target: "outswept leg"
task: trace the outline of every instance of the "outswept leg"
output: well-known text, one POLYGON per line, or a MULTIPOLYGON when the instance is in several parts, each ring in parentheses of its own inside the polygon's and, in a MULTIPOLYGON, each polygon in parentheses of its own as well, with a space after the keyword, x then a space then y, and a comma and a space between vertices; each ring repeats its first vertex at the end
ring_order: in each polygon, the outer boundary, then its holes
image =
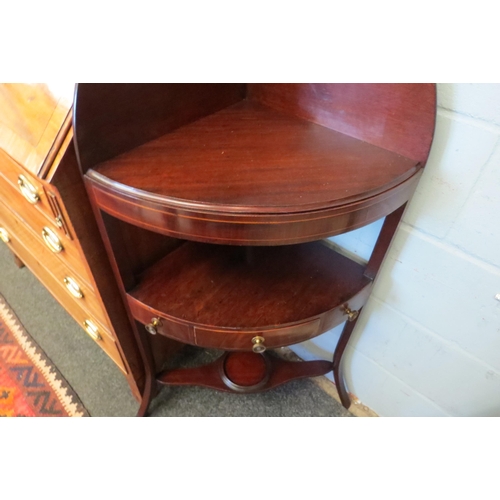
POLYGON ((156 396, 158 389, 156 378, 154 357, 153 355, 151 346, 145 334, 141 330, 138 323, 136 322, 134 330, 138 344, 140 353, 144 363, 145 373, 145 381, 140 406, 136 416, 141 417, 148 416, 148 410, 152 400, 156 396))
POLYGON ((333 369, 334 379, 342 405, 348 410, 351 404, 349 395, 345 385, 345 382, 343 376, 341 364, 343 354, 357 322, 357 317, 352 321, 347 321, 344 327, 333 356, 333 369))

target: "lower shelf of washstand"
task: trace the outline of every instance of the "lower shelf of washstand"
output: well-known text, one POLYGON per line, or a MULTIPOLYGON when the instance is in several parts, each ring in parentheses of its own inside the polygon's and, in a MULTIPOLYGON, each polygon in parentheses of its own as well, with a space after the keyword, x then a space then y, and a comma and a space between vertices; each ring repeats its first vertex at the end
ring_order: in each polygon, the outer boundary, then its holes
POLYGON ((255 336, 264 337, 264 345, 269 348, 294 344, 316 336, 347 320, 346 309, 356 310, 362 307, 369 296, 372 281, 364 275, 363 266, 336 252, 321 242, 272 247, 246 247, 214 245, 186 242, 145 271, 140 278, 138 285, 128 293, 128 301, 135 319, 146 325, 154 318, 159 318, 158 333, 192 345, 229 350, 251 350, 255 336))

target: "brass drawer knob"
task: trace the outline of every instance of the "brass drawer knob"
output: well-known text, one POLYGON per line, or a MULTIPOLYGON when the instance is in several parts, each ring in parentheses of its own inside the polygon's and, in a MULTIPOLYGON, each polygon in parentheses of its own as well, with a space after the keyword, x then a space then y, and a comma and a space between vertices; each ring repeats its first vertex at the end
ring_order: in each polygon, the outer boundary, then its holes
POLYGON ((358 316, 359 315, 359 311, 357 310, 351 310, 346 303, 343 307, 344 314, 348 316, 348 321, 351 322, 355 320, 358 316))
POLYGON ((145 327, 146 331, 152 335, 156 335, 158 333, 157 328, 157 327, 161 326, 161 322, 160 318, 152 318, 151 322, 150 323, 145 325, 145 327))
POLYGON ((82 322, 84 323, 83 324, 84 328, 87 333, 94 341, 98 341, 102 340, 102 338, 100 334, 97 326, 91 320, 87 319, 82 322))
POLYGON ((4 228, 0 228, 0 238, 3 242, 7 243, 10 241, 10 237, 8 233, 4 228))
POLYGON ((80 299, 84 297, 84 295, 80 287, 76 281, 76 280, 71 277, 67 276, 63 279, 63 280, 66 287, 70 294, 76 298, 80 299))
POLYGON ((42 228, 42 236, 44 241, 49 248, 52 252, 57 253, 61 252, 64 248, 60 240, 54 231, 47 227, 42 228))
POLYGON ((262 353, 267 350, 265 344, 264 346, 265 338, 260 336, 255 336, 257 337, 252 338, 252 342, 253 346, 252 347, 252 351, 255 353, 262 353))
POLYGON ((18 176, 18 185, 20 190, 22 194, 29 203, 34 204, 38 202, 40 198, 36 188, 23 174, 18 176))

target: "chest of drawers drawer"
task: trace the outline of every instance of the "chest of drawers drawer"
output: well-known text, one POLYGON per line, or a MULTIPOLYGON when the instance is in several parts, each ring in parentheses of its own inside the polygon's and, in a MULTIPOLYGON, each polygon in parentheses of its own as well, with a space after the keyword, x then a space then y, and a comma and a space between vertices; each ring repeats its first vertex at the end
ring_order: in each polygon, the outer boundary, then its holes
POLYGON ((85 262, 77 241, 69 237, 52 222, 39 211, 30 206, 17 194, 13 195, 11 188, 9 191, 2 191, 2 202, 10 208, 9 212, 15 213, 14 222, 18 228, 16 232, 26 234, 26 238, 28 238, 43 249, 43 255, 50 254, 61 261, 62 264, 70 269, 72 273, 78 277, 78 281, 84 282, 88 287, 92 288, 92 280, 86 267, 85 262))
POLYGON ((70 235, 68 227, 61 210, 59 201, 52 191, 46 189, 42 182, 15 163, 5 152, 0 149, 0 191, 3 199, 8 201, 16 206, 16 211, 23 213, 37 214, 46 219, 47 223, 56 227, 58 231, 62 234, 70 235))
POLYGON ((94 288, 84 280, 60 259, 46 248, 41 242, 19 219, 16 215, 0 202, 0 221, 10 237, 23 247, 20 253, 15 252, 22 261, 26 260, 26 254, 29 252, 32 262, 36 261, 39 265, 43 267, 46 273, 51 275, 54 281, 58 283, 58 288, 62 288, 81 307, 85 309, 102 323, 107 326, 109 321, 94 288))

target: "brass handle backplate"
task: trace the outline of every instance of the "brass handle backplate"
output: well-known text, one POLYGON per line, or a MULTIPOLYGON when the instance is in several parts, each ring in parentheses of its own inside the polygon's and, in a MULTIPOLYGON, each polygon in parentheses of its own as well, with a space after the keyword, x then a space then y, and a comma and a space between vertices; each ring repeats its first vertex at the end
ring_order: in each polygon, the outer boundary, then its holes
POLYGON ((267 350, 265 344, 264 346, 265 338, 261 336, 254 336, 256 337, 252 338, 252 342, 253 346, 252 347, 252 351, 255 353, 262 353, 267 350))
POLYGON ((98 328, 91 320, 87 319, 82 322, 84 323, 83 324, 84 328, 87 333, 93 340, 98 341, 102 340, 102 338, 99 332, 98 328))
POLYGON ((0 228, 0 238, 3 242, 7 243, 10 241, 10 237, 8 233, 4 228, 0 228))
POLYGON ((157 326, 161 326, 161 322, 160 318, 152 318, 151 322, 150 323, 145 325, 145 327, 146 331, 152 335, 156 335, 158 333, 157 330, 157 326))
POLYGON ((346 303, 343 307, 344 314, 348 316, 348 321, 351 322, 355 320, 358 316, 359 315, 359 311, 357 310, 351 310, 346 303))
POLYGON ((76 280, 68 276, 66 276, 63 281, 67 289, 71 295, 72 295, 76 298, 80 299, 84 297, 84 295, 80 287, 76 281, 76 280))
POLYGON ((42 230, 42 236, 46 244, 52 252, 57 253, 61 252, 64 248, 60 240, 53 230, 45 226, 42 230))
POLYGON ((29 203, 34 204, 38 202, 40 198, 36 188, 25 176, 21 174, 18 178, 18 185, 21 192, 25 198, 29 203))

